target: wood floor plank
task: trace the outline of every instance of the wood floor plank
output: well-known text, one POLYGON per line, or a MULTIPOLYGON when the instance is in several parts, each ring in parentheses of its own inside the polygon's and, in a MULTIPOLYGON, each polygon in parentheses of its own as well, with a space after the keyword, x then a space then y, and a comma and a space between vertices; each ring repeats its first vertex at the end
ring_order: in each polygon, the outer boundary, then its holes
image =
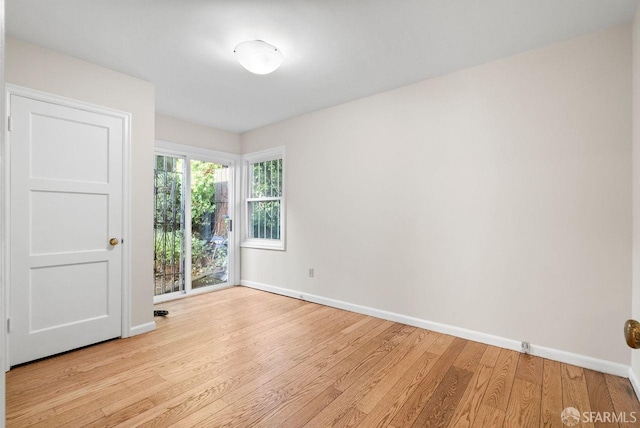
MULTIPOLYGON (((157 366, 162 364, 164 355, 173 355, 173 359, 180 358, 184 360, 189 360, 190 354, 185 350, 185 346, 177 346, 175 349, 167 350, 152 347, 144 351, 144 353, 139 353, 130 358, 125 361, 121 359, 113 361, 99 368, 95 368, 90 371, 79 373, 76 377, 80 384, 94 384, 101 381, 113 382, 117 382, 122 380, 133 373, 137 373, 143 376, 147 375, 146 371, 151 371, 157 366)), ((213 347, 213 343, 208 341, 202 340, 199 341, 199 347, 211 357, 216 356, 223 352, 231 352, 234 350, 246 345, 246 337, 244 344, 240 338, 235 340, 225 348, 219 347, 215 350, 209 351, 209 346, 213 347)))
POLYGON ((280 426, 287 427, 296 428, 304 426, 311 419, 343 393, 336 389, 331 385, 314 398, 310 400, 303 406, 285 420, 284 420, 280 426))
POLYGON ((195 426, 210 426, 214 424, 258 427, 262 426, 267 427, 281 426, 282 421, 293 415, 300 408, 300 404, 308 402, 331 386, 335 380, 325 376, 321 376, 309 381, 301 382, 284 390, 276 391, 269 391, 256 396, 249 400, 238 402, 222 411, 215 413, 215 417, 206 419, 195 426), (275 407, 275 411, 271 411, 275 407))
MULTIPOLYGON (((55 425, 64 425, 79 418, 86 413, 98 410, 104 415, 106 415, 102 409, 108 405, 123 400, 123 398, 128 397, 141 391, 146 391, 158 385, 166 385, 166 381, 161 376, 156 374, 149 378, 127 386, 124 390, 115 390, 107 395, 97 394, 93 394, 86 397, 89 400, 76 400, 66 404, 74 406, 59 406, 55 409, 58 416, 55 425)), ((105 388, 105 390, 111 390, 111 388, 105 388)), ((130 405, 132 401, 127 401, 130 405)))
MULTIPOLYGON (((311 349, 307 353, 313 357, 303 359, 304 365, 298 363, 294 360, 287 360, 284 365, 280 365, 277 369, 289 368, 284 375, 274 377, 271 372, 272 380, 265 383, 261 382, 246 388, 240 388, 223 397, 226 402, 233 402, 234 406, 225 408, 220 412, 200 422, 196 426, 207 426, 214 423, 225 423, 246 426, 260 419, 262 415, 270 413, 277 405, 287 402, 304 387, 305 383, 314 382, 319 376, 324 375, 336 365, 341 363, 343 359, 356 352, 362 347, 369 347, 373 343, 379 346, 404 327, 395 323, 390 323, 391 325, 381 332, 374 330, 363 334, 358 330, 359 338, 353 339, 348 343, 355 346, 344 346, 340 352, 333 352, 332 348, 322 347, 318 353, 311 349), (316 363, 313 370, 309 370, 309 365, 316 363), (367 338, 367 340, 358 341, 362 338, 367 338)), ((381 327, 389 325, 382 322, 381 327)))
MULTIPOLYGON (((166 303, 158 307, 169 310, 170 316, 156 319, 157 330, 142 335, 103 343, 15 368, 6 374, 6 423, 8 427, 185 427, 249 426, 253 428, 346 426, 403 428, 408 426, 491 427, 515 427, 520 426, 563 427, 560 417, 563 407, 572 406, 596 415, 640 413, 640 406, 628 380, 418 328, 243 287, 232 288, 166 303)), ((582 426, 617 426, 596 421, 582 426)))
MULTIPOLYGON (((308 424, 308 426, 324 426, 333 424, 345 414, 356 408, 362 398, 367 396, 389 373, 393 368, 402 366, 399 362, 403 360, 407 354, 413 349, 417 348, 420 342, 415 341, 424 337, 418 329, 412 329, 409 337, 398 333, 398 338, 403 340, 387 354, 386 358, 382 359, 375 365, 365 372, 355 381, 337 398, 313 418, 308 424)), ((338 383, 336 381, 334 388, 338 383)))
POLYGON ((640 422, 640 404, 628 379, 606 374, 604 375, 607 386, 614 408, 616 412, 624 413, 627 417, 626 420, 628 421, 632 419, 632 412, 636 419, 636 423, 640 422))
POLYGON ((350 387, 360 376, 374 366, 409 335, 415 328, 407 326, 400 326, 399 330, 394 331, 388 336, 384 336, 380 338, 381 342, 373 341, 368 346, 364 346, 358 351, 353 353, 347 358, 327 372, 327 375, 336 379, 334 387, 339 390, 344 391, 350 387))
POLYGON ((457 406, 462 398, 473 375, 473 372, 452 366, 439 384, 414 422, 412 426, 416 428, 425 427, 446 427, 453 416, 457 406))
POLYGON ((130 419, 144 411, 154 408, 155 405, 150 400, 141 400, 125 408, 124 411, 117 414, 110 415, 100 419, 84 425, 85 428, 102 428, 118 426, 123 423, 127 424, 130 419))
POLYGON ((441 357, 437 360, 432 369, 408 398, 400 410, 391 421, 391 425, 404 427, 411 426, 416 419, 439 384, 445 376, 447 372, 466 344, 466 340, 455 338, 451 342, 450 346, 442 353, 441 357))
POLYGON ((430 353, 438 355, 442 355, 449 347, 455 339, 453 336, 447 335, 438 335, 429 350, 430 353))
MULTIPOLYGON (((260 365, 253 371, 245 368, 241 378, 234 378, 232 382, 228 382, 224 376, 226 374, 233 373, 238 370, 238 365, 230 363, 231 367, 222 366, 223 381, 219 384, 214 378, 204 383, 200 382, 194 382, 192 377, 183 382, 174 383, 173 387, 164 389, 153 393, 149 397, 160 406, 167 406, 168 400, 175 403, 177 394, 182 394, 181 397, 197 397, 203 395, 209 396, 208 401, 223 397, 223 395, 233 391, 237 388, 246 388, 254 383, 258 379, 270 378, 277 375, 277 373, 286 371, 286 365, 275 371, 268 364, 278 364, 280 356, 285 356, 289 359, 296 354, 295 347, 289 347, 286 354, 276 353, 269 356, 260 357, 262 354, 254 352, 251 353, 260 365), (215 395, 211 395, 210 392, 215 392, 215 395)), ((208 377, 206 373, 196 376, 197 379, 201 378, 206 379, 211 377, 212 372, 210 369, 208 377)), ((321 334, 323 338, 325 334, 332 338, 335 331, 330 329, 321 334)), ((257 363, 250 361, 244 364, 252 366, 257 363)), ((336 329, 341 328, 338 323, 336 329)), ((245 358, 239 358, 240 362, 245 358)))
POLYGON ((467 428, 472 426, 477 416, 486 390, 493 371, 493 367, 480 365, 475 371, 467 389, 457 408, 455 413, 452 418, 450 426, 458 428, 467 428))
POLYGON ((490 367, 495 367, 501 348, 493 346, 488 346, 479 364, 490 367))
POLYGON ((71 416, 66 414, 62 415, 57 415, 52 418, 33 425, 29 425, 30 428, 40 428, 63 427, 84 427, 98 421, 102 421, 106 418, 103 412, 99 410, 89 411, 82 413, 73 414, 73 417, 68 417, 71 416))
POLYGON ((257 326, 243 328, 244 341, 237 346, 224 341, 224 337, 218 337, 216 345, 225 344, 224 351, 218 351, 214 354, 208 354, 191 358, 181 358, 169 367, 163 368, 163 376, 170 380, 183 377, 185 373, 208 370, 212 365, 219 366, 225 359, 237 362, 242 355, 250 355, 245 351, 249 348, 263 347, 265 343, 274 344, 264 351, 271 352, 276 347, 286 346, 288 339, 293 339, 301 335, 309 334, 308 328, 302 328, 298 325, 292 323, 304 323, 308 321, 315 322, 326 317, 327 313, 319 310, 314 304, 309 306, 301 307, 275 317, 275 324, 270 323, 262 325, 267 329, 258 329, 257 326), (283 338, 283 331, 287 331, 287 337, 283 338), (296 316, 295 320, 290 317, 296 316), (210 358, 215 355, 215 359, 210 358))
POLYGON ((482 344, 477 342, 469 341, 461 353, 453 364, 456 367, 465 370, 473 371, 477 368, 487 349, 487 345, 482 344))
POLYGON ((600 413, 600 416, 596 415, 596 420, 593 424, 598 428, 606 428, 619 427, 618 423, 607 421, 605 421, 604 416, 606 414, 611 414, 615 412, 612 400, 609 392, 604 374, 602 373, 587 369, 584 369, 585 381, 586 381, 591 409, 594 412, 600 413))
MULTIPOLYGON (((130 360, 132 356, 137 356, 132 363, 139 362, 139 352, 146 352, 150 349, 145 345, 150 339, 143 335, 140 339, 108 342, 102 347, 93 347, 85 348, 77 352, 81 354, 79 360, 74 359, 74 363, 68 370, 74 371, 77 379, 81 374, 96 375, 105 374, 104 370, 95 370, 117 361, 119 363, 130 360), (91 350, 104 348, 105 352, 95 353, 90 353, 91 350), (118 352, 111 352, 118 345, 118 352)), ((233 320, 217 326, 215 334, 207 336, 206 340, 219 340, 224 339, 225 335, 237 333, 238 327, 255 328, 261 325, 267 330, 272 319, 286 315, 290 309, 301 306, 291 299, 284 301, 273 301, 271 296, 266 302, 256 302, 261 305, 254 307, 258 313, 251 312, 241 320, 233 320), (266 322, 263 315, 269 315, 266 322)), ((150 357, 156 357, 163 354, 164 346, 175 352, 175 349, 183 350, 182 344, 189 343, 199 335, 193 328, 182 331, 179 335, 167 333, 166 331, 159 331, 153 343, 155 352, 150 357)), ((186 321, 179 318, 174 319, 176 323, 193 323, 191 316, 185 316, 186 321)), ((210 311, 206 312, 205 317, 210 317, 210 311)), ((57 361, 65 361, 64 356, 57 361)), ((207 321, 202 319, 198 318, 200 322, 207 321)), ((247 308, 252 309, 251 303, 247 308)))
POLYGON ((334 421, 331 425, 333 428, 348 427, 353 427, 357 426, 360 421, 367 415, 355 408, 351 408, 342 416, 338 419, 334 421))
MULTIPOLYGON (((162 371, 162 375, 173 382, 173 387, 160 389, 151 396, 152 401, 159 403, 185 391, 221 373, 227 372, 230 364, 233 368, 242 365, 250 365, 256 363, 264 365, 271 361, 279 359, 283 354, 290 356, 296 352, 296 346, 287 346, 291 340, 296 338, 299 334, 293 334, 289 331, 284 341, 269 337, 270 347, 263 346, 261 351, 245 347, 203 365, 189 370, 185 367, 182 376, 178 373, 162 371), (225 361, 229 364, 219 364, 225 361)), ((335 333, 335 329, 316 330, 316 339, 330 337, 335 333)), ((308 334, 307 330, 299 333, 308 334)), ((307 344, 304 340, 300 344, 307 344)))
POLYGON ((508 404, 505 417, 505 425, 513 428, 538 427, 540 424, 541 385, 528 382, 517 377, 515 378, 511 394, 512 398, 508 404))
POLYGON ((407 371, 397 383, 384 396, 361 423, 360 426, 367 428, 372 427, 385 427, 390 426, 391 421, 405 404, 408 397, 412 396, 414 392, 431 371, 441 356, 426 351, 407 371))
MULTIPOLYGON (((205 383, 187 391, 170 399, 155 404, 149 397, 139 401, 151 401, 154 406, 139 413, 129 420, 125 420, 127 424, 136 424, 136 426, 167 426, 180 420, 188 415, 208 406, 217 405, 221 398, 228 391, 238 387, 252 377, 260 369, 259 365, 253 364, 252 371, 234 372, 225 373, 205 383)), ((112 417, 126 413, 126 407, 112 412, 103 407, 105 413, 112 417)))
POLYGON ((504 413, 506 411, 516 371, 519 354, 513 351, 502 349, 499 353, 491 378, 483 399, 483 404, 498 410, 504 413))
POLYGON ((493 407, 482 404, 477 416, 473 423, 472 427, 485 428, 491 428, 502 427, 504 423, 505 417, 505 412, 501 410, 498 410, 493 407))
POLYGON ((543 379, 543 359, 539 357, 526 354, 520 354, 518 361, 518 366, 516 372, 516 378, 536 385, 542 385, 543 379))
POLYGON ((360 320, 347 327, 340 332, 342 334, 347 334, 352 332, 356 330, 369 322, 370 322, 370 317, 363 316, 360 320))
POLYGON ((233 402, 233 404, 224 408, 220 411, 192 426, 194 427, 205 428, 217 425, 222 426, 252 426, 265 415, 270 413, 276 406, 284 406, 291 402, 298 395, 304 393, 304 390, 314 389, 321 392, 336 381, 331 378, 323 376, 319 376, 312 379, 300 379, 290 383, 284 387, 276 389, 268 389, 256 391, 240 399, 233 402))
POLYGON ((376 407, 385 396, 400 380, 405 374, 427 351, 432 343, 434 342, 437 335, 431 333, 425 330, 419 329, 414 336, 409 338, 411 349, 397 362, 393 363, 393 366, 384 377, 367 392, 357 404, 357 408, 367 415, 376 407))
MULTIPOLYGON (((341 394, 334 396, 333 391, 339 391, 335 389, 335 379, 329 378, 322 376, 312 382, 305 382, 304 386, 298 391, 280 402, 280 404, 270 411, 263 411, 261 416, 251 423, 252 428, 261 428, 259 427, 270 428, 276 426, 288 426, 283 424, 292 417, 299 411, 301 406, 314 401, 318 397, 324 393, 325 400, 328 400, 329 396, 333 397, 332 401, 341 394)), ((330 402, 325 402, 324 409, 330 402)))
MULTIPOLYGON (((582 415, 585 412, 591 412, 591 406, 583 368, 561 363, 562 375, 563 408, 572 407, 577 408, 582 415)), ((594 427, 594 423, 583 423, 582 426, 589 427, 594 427)))
POLYGON ((33 413, 26 412, 17 416, 7 412, 6 419, 6 425, 10 427, 30 427, 39 425, 44 426, 50 425, 50 421, 54 420, 56 413, 52 408, 48 410, 38 410, 33 413))
POLYGON ((544 360, 543 365, 543 379, 541 405, 541 422, 540 426, 544 428, 562 428, 564 425, 561 420, 561 413, 563 409, 563 400, 561 372, 561 363, 550 360, 544 360))
POLYGON ((280 388, 285 386, 293 379, 297 379, 303 376, 320 376, 363 346, 366 346, 381 335, 385 336, 391 331, 396 331, 401 327, 394 323, 386 321, 378 324, 373 328, 363 327, 336 340, 329 340, 308 348, 305 352, 297 355, 293 358, 288 357, 280 363, 274 363, 270 372, 256 378, 250 383, 226 396, 225 400, 233 402, 243 399, 257 389, 272 388, 280 388), (287 373, 286 379, 279 375, 287 373))
POLYGON ((222 400, 217 400, 211 404, 185 416, 173 424, 169 425, 169 427, 192 428, 202 421, 208 418, 212 415, 224 409, 228 404, 222 400))
MULTIPOLYGON (((214 403, 218 403, 220 399, 240 388, 249 389, 255 380, 264 377, 270 378, 278 372, 263 364, 249 363, 255 365, 255 372, 245 370, 237 377, 228 378, 239 368, 235 366, 223 373, 220 379, 215 378, 203 384, 197 384, 192 388, 177 396, 171 394, 179 391, 175 389, 166 395, 164 391, 159 393, 169 401, 156 397, 151 397, 159 403, 157 408, 149 411, 144 415, 138 415, 135 421, 140 422, 154 420, 163 420, 165 424, 172 423, 185 416, 189 413, 197 413, 202 409, 214 403)), ((340 329, 342 324, 338 323, 336 328, 340 329)), ((227 406, 219 406, 220 410, 227 406)), ((265 364, 265 359, 260 361, 265 364)), ((182 390, 182 385, 177 385, 182 390)), ((282 377, 277 379, 281 381, 282 377)))

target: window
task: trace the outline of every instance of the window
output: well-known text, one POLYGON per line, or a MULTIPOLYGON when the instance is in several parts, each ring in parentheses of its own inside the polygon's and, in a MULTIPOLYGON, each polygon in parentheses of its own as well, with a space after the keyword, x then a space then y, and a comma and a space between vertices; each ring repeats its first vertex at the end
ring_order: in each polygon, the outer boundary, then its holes
POLYGON ((244 157, 245 181, 245 205, 244 209, 246 221, 245 236, 242 246, 246 247, 284 250, 284 155, 284 148, 281 147, 260 152, 249 154, 244 157))
POLYGON ((156 154, 155 158, 154 181, 154 205, 155 209, 154 220, 154 296, 177 292, 184 290, 185 275, 184 210, 184 158, 166 155, 156 154))

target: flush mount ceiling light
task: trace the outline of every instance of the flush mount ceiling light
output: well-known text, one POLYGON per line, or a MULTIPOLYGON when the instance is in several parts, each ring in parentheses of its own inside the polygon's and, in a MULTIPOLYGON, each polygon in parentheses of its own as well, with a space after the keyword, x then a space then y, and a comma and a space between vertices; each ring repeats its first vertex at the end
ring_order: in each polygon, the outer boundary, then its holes
POLYGON ((267 74, 276 70, 282 63, 283 59, 283 55, 276 47, 261 40, 244 41, 235 47, 234 52, 239 63, 247 70, 255 74, 267 74))

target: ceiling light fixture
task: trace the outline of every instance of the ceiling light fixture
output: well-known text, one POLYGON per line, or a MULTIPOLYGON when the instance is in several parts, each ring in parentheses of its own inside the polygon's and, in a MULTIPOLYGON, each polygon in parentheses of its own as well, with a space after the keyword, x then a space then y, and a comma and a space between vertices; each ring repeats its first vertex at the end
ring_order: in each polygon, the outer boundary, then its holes
POLYGON ((235 47, 234 52, 239 63, 247 70, 255 74, 268 74, 276 70, 282 64, 283 58, 282 52, 274 46, 261 40, 244 41, 235 47))

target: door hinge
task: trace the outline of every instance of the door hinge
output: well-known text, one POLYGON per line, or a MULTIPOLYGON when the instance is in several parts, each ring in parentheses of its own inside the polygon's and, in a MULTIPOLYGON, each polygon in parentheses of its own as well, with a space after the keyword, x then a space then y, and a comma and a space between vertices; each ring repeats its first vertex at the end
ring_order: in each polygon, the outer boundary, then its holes
POLYGON ((9 317, 7 320, 7 333, 10 333, 11 331, 11 320, 9 317))
POLYGON ((233 230, 233 220, 230 219, 229 222, 229 232, 232 232, 233 230))
POLYGON ((7 128, 9 132, 12 131, 12 117, 10 116, 9 115, 8 120, 7 128))

